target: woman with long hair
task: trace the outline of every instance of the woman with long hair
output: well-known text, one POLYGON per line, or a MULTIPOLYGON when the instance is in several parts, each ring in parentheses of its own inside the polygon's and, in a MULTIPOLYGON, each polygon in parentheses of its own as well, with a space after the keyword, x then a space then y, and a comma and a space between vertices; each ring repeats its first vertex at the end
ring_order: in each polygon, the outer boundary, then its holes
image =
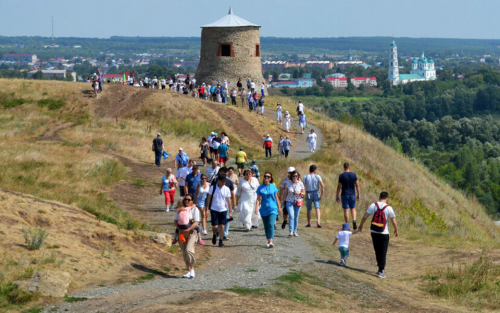
POLYGON ((210 183, 208 183, 208 178, 206 174, 201 174, 201 182, 197 187, 195 197, 195 203, 197 204, 202 216, 202 233, 203 235, 207 235, 207 229, 206 227, 208 215, 208 209, 206 206, 206 201, 208 194, 209 189, 210 187, 210 183))
POLYGON ((193 203, 194 198, 192 194, 189 194, 184 196, 183 200, 177 209, 174 219, 174 224, 179 233, 179 244, 183 254, 184 261, 189 272, 182 277, 185 278, 195 278, 194 264, 196 263, 195 256, 195 244, 197 239, 197 235, 194 232, 200 221, 200 216, 198 208, 193 203))
POLYGON ((278 196, 278 190, 274 183, 274 181, 271 172, 266 172, 263 177, 264 177, 263 184, 260 185, 257 190, 257 199, 255 209, 255 214, 259 213, 263 221, 266 237, 268 242, 267 245, 268 248, 274 248, 274 244, 273 242, 274 236, 275 224, 277 216, 281 213, 280 204, 280 200, 278 196))
POLYGON ((208 152, 209 154, 209 145, 206 138, 204 137, 203 137, 201 142, 199 145, 200 150, 201 154, 201 158, 203 162, 203 167, 206 167, 207 162, 209 157, 208 152))
POLYGON ((165 198, 166 212, 169 212, 170 209, 174 210, 174 197, 176 189, 176 187, 178 184, 176 177, 172 174, 172 170, 171 168, 167 168, 166 173, 162 178, 160 193, 165 195, 165 198))
POLYGON ((243 225, 245 227, 246 231, 250 231, 253 227, 258 227, 260 219, 258 212, 255 209, 255 205, 257 197, 256 193, 259 186, 259 182, 253 175, 252 170, 246 169, 243 173, 243 178, 241 178, 238 187, 236 194, 237 196, 237 203, 240 202, 240 211, 239 220, 243 225))
POLYGON ((303 198, 305 194, 305 187, 300 179, 300 175, 297 171, 293 171, 290 176, 291 176, 292 180, 288 182, 284 191, 284 199, 286 199, 286 206, 289 216, 289 237, 293 236, 298 237, 297 231, 300 211, 303 204, 303 198))

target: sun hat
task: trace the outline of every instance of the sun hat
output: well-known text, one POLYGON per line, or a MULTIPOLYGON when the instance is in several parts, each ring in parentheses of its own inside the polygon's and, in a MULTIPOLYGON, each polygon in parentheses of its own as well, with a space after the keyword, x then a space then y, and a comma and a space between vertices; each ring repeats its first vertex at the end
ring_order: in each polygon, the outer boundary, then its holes
POLYGON ((182 151, 183 149, 181 146, 178 150, 182 151))
POLYGON ((266 137, 269 137, 270 136, 269 132, 267 135, 266 133, 266 137))
POLYGON ((343 223, 342 226, 342 230, 350 230, 350 224, 348 223, 343 223))
POLYGON ((289 167, 287 172, 290 173, 295 171, 295 168, 293 167, 289 167))
POLYGON ((289 113, 287 110, 285 113, 289 113))

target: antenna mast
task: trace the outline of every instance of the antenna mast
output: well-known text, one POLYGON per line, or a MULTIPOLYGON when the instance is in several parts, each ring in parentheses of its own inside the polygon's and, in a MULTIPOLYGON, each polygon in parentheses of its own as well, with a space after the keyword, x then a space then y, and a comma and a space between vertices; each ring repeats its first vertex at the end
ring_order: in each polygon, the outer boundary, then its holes
POLYGON ((54 41, 53 26, 53 16, 52 18, 52 46, 54 46, 54 41))

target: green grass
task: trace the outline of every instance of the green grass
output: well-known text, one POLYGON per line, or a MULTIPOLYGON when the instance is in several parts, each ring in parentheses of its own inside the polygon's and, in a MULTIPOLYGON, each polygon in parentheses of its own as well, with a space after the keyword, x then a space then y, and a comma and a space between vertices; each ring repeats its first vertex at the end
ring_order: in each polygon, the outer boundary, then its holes
POLYGON ((22 313, 39 313, 43 311, 43 308, 33 308, 28 310, 27 310, 22 313))
POLYGON ((64 100, 59 100, 48 98, 46 99, 42 99, 38 101, 38 106, 41 107, 48 107, 49 110, 56 110, 61 108, 65 106, 66 104, 64 100))
POLYGON ((500 309, 500 265, 494 264, 489 256, 482 254, 479 259, 474 262, 469 266, 466 265, 452 266, 445 269, 440 268, 436 271, 425 276, 424 279, 427 279, 427 283, 423 288, 432 294, 443 298, 450 299, 460 304, 477 309, 486 309, 496 310, 500 309))
POLYGON ((137 278, 140 280, 150 280, 154 278, 155 276, 155 274, 151 273, 147 273, 149 274, 146 274, 137 278))
POLYGON ((237 293, 241 295, 251 295, 260 294, 266 291, 266 289, 260 288, 251 288, 235 286, 232 288, 226 290, 237 293))
POLYGON ((65 295, 64 300, 65 302, 69 302, 70 303, 83 301, 87 300, 86 298, 72 297, 71 297, 67 295, 65 295))

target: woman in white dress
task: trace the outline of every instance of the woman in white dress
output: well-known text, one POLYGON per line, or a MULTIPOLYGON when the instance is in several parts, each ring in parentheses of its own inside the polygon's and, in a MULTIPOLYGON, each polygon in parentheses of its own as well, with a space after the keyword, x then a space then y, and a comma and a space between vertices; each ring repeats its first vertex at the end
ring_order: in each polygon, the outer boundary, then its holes
POLYGON ((291 126, 291 116, 289 112, 287 110, 285 113, 284 119, 285 125, 284 125, 287 132, 289 132, 289 130, 291 126))
POLYGON ((282 125, 282 107, 278 101, 276 109, 276 117, 278 125, 282 125))
POLYGON ((255 208, 257 196, 256 191, 260 184, 258 180, 254 177, 251 170, 246 169, 243 174, 244 177, 240 180, 237 191, 237 202, 240 202, 240 210, 239 221, 243 223, 243 225, 246 229, 246 231, 250 231, 252 227, 256 228, 259 224, 260 219, 261 219, 260 215, 255 214, 255 208))

